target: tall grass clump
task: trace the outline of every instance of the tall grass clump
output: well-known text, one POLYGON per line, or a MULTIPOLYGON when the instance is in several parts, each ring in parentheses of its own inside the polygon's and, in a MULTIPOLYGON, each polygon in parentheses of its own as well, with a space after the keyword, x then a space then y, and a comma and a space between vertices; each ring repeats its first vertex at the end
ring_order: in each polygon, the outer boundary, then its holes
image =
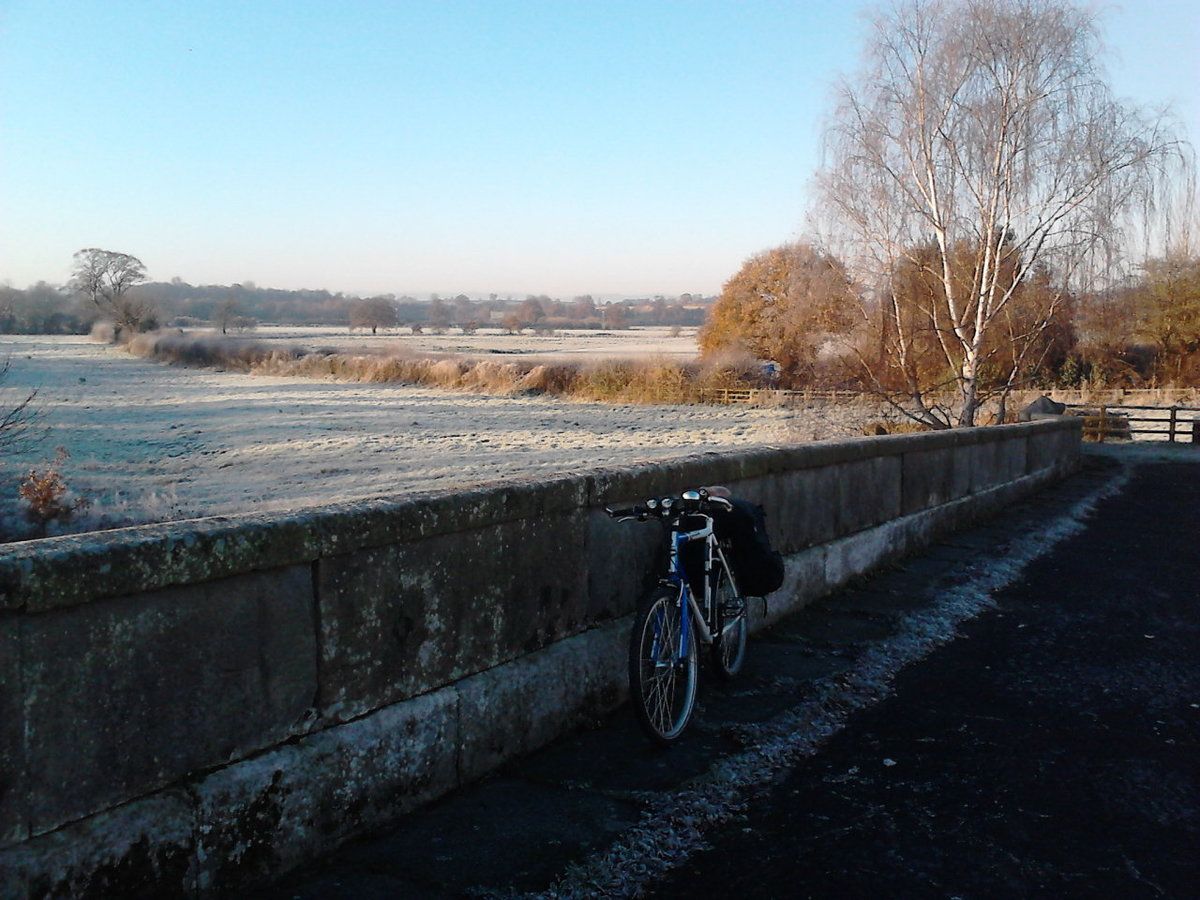
POLYGON ((694 377, 695 384, 698 391, 720 390, 761 386, 762 380, 760 365, 756 358, 744 351, 731 350, 707 355, 694 377))
POLYGON ((524 373, 517 385, 520 390, 532 393, 559 395, 574 395, 580 376, 579 367, 574 364, 540 364, 534 366, 524 373))
POLYGON ((90 338, 95 341, 111 344, 117 343, 117 331, 115 325, 111 321, 105 320, 98 320, 92 326, 90 330, 90 338))
POLYGON ((704 390, 760 385, 757 363, 747 355, 722 355, 705 361, 703 365, 662 358, 600 360, 588 363, 479 360, 432 357, 401 349, 386 353, 345 354, 330 350, 307 351, 297 348, 274 348, 262 343, 214 335, 189 335, 177 330, 138 334, 126 342, 127 349, 135 355, 185 366, 212 367, 272 376, 294 376, 369 383, 396 383, 497 394, 543 394, 599 402, 680 404, 698 402, 704 390))
POLYGON ((226 338, 187 335, 181 331, 160 331, 138 334, 132 337, 125 346, 131 354, 174 364, 192 367, 213 367, 245 372, 261 371, 272 366, 285 366, 303 356, 304 352, 296 348, 272 348, 260 343, 244 342, 226 338))
POLYGON ((677 362, 660 359, 644 360, 609 360, 593 363, 582 368, 570 389, 570 394, 580 399, 613 402, 642 403, 682 403, 693 402, 699 397, 693 368, 677 362))
POLYGON ((509 394, 520 390, 520 383, 529 370, 528 364, 490 360, 482 360, 472 364, 462 379, 462 386, 468 389, 497 394, 509 394))

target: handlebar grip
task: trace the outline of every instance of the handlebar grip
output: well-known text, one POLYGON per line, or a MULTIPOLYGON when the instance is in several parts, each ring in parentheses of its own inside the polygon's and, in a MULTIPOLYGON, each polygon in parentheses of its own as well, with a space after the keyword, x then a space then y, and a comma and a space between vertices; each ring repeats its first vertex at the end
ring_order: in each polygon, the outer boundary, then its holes
POLYGON ((643 508, 639 507, 635 507, 623 509, 614 509, 606 507, 605 510, 606 514, 613 518, 634 518, 644 516, 647 511, 643 508))

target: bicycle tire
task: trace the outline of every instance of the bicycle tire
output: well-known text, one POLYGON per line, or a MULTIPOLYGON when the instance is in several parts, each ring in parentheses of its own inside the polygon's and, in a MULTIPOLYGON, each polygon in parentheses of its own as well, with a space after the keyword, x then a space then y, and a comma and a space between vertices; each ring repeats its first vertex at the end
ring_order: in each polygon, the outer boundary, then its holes
MULTIPOLYGON (((736 615, 736 622, 729 632, 722 634, 727 623, 723 615, 717 614, 717 632, 714 636, 712 651, 713 666, 718 676, 725 680, 731 680, 739 673, 745 661, 748 630, 746 610, 743 597, 741 609, 736 615)), ((724 567, 718 565, 713 595, 715 607, 720 610, 731 600, 737 599, 732 589, 732 583, 724 567)))
POLYGON ((669 745, 683 734, 694 712, 699 678, 698 651, 692 619, 689 610, 681 608, 679 588, 663 586, 652 592, 639 603, 631 635, 629 651, 629 679, 631 702, 639 723, 648 736, 660 744, 669 745), (686 627, 688 654, 681 659, 679 653, 679 638, 686 627))

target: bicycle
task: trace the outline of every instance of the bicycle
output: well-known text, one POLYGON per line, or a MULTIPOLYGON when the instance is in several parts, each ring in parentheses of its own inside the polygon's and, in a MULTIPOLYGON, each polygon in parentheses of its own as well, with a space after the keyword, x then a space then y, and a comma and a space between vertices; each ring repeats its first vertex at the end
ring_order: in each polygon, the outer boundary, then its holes
POLYGON ((658 519, 667 528, 669 557, 666 575, 638 604, 629 646, 629 679, 631 700, 640 725, 653 740, 666 745, 678 739, 689 724, 694 710, 699 676, 698 642, 711 647, 713 666, 720 678, 731 679, 740 671, 745 659, 748 628, 745 599, 739 591, 726 551, 730 548, 714 534, 714 515, 733 510, 732 502, 701 489, 685 491, 678 497, 651 498, 641 506, 604 511, 619 522, 658 519), (699 561, 686 552, 689 544, 703 541, 699 561), (686 571, 700 562, 704 573, 686 571))

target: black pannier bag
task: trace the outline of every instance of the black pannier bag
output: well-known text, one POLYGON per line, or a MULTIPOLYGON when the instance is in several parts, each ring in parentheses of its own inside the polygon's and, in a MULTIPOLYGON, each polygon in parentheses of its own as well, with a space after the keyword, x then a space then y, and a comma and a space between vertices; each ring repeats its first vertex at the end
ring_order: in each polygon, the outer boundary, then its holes
POLYGON ((781 554, 771 547, 766 528, 765 512, 761 506, 746 500, 734 498, 731 511, 718 514, 714 517, 714 530, 718 539, 729 543, 731 564, 741 593, 746 596, 764 596, 778 589, 784 581, 784 563, 781 554))

